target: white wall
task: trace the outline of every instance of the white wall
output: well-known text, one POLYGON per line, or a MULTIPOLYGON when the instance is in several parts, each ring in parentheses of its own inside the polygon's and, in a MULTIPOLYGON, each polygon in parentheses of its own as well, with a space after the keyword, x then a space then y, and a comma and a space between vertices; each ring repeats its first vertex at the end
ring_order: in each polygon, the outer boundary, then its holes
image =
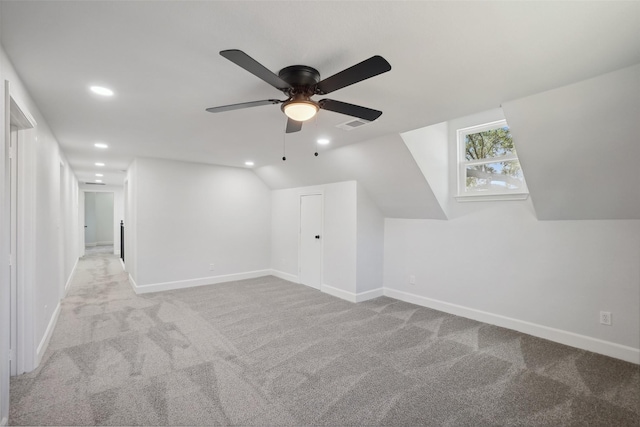
POLYGON ((125 242, 125 251, 124 258, 125 270, 129 273, 131 281, 135 285, 138 277, 137 272, 137 200, 136 196, 138 191, 137 182, 138 161, 134 160, 127 170, 127 175, 124 182, 124 188, 123 192, 124 206, 125 242))
MULTIPOLYGON (((538 221, 531 200, 518 201, 457 203, 451 196, 445 209, 449 214, 449 221, 385 219, 384 284, 386 294, 540 336, 628 360, 640 361, 640 221, 538 221), (613 312, 613 326, 599 325, 600 310, 613 312), (408 285, 408 275, 416 275, 416 285, 408 285)), ((449 121, 449 159, 456 159, 455 129, 504 118, 500 109, 449 121)), ((454 160, 449 162, 450 194, 455 194, 456 169, 454 160)))
MULTIPOLYGON (((19 198, 22 210, 19 214, 25 227, 25 237, 21 244, 25 254, 22 264, 25 270, 23 277, 26 308, 22 324, 29 354, 25 355, 25 369, 30 370, 36 367, 46 348, 47 339, 53 330, 61 296, 79 254, 77 214, 78 183, 54 137, 0 45, 0 110, 1 114, 0 181, 1 200, 6 201, 5 192, 7 171, 5 161, 6 132, 5 125, 5 80, 9 81, 11 94, 27 111, 34 118, 37 125, 35 129, 23 132, 24 139, 19 151, 19 158, 21 178, 19 198)), ((0 384, 0 422, 8 416, 8 385, 9 317, 8 266, 4 263, 0 263, 0 314, 0 384)), ((1 257, 8 260, 9 224, 5 202, 1 214, 1 257)))
POLYGON ((384 224, 384 217, 363 186, 354 181, 349 181, 323 185, 279 190, 272 191, 271 265, 275 275, 298 283, 299 275, 300 196, 306 194, 323 194, 323 229, 322 291, 354 302, 382 294, 382 279, 384 224), (378 294, 370 294, 374 289, 378 294))
POLYGON ((323 247, 322 290, 326 292, 328 287, 355 294, 356 286, 356 181, 349 181, 318 186, 302 187, 272 191, 271 266, 277 276, 296 282, 299 280, 299 242, 300 220, 300 196, 307 194, 323 194, 323 230, 322 243, 323 247))
MULTIPOLYGON (((385 226, 385 287, 439 301, 589 337, 636 349, 640 348, 640 266, 640 221, 537 221, 523 202, 507 202, 449 221, 387 219, 385 226), (599 325, 600 310, 612 312, 613 326, 599 325), (408 285, 408 275, 416 275, 416 286, 408 285)), ((506 326, 518 329, 519 325, 514 323, 506 326)))
MULTIPOLYGON (((269 253, 271 222, 271 195, 269 189, 251 170, 184 162, 137 158, 135 168, 128 176, 132 196, 135 201, 134 238, 136 245, 134 256, 136 265, 133 276, 139 292, 215 283, 217 281, 239 279, 246 276, 265 275, 269 273, 269 253), (214 264, 214 270, 210 270, 210 264, 214 264)), ((133 254, 125 250, 126 260, 133 254)))
POLYGON ((323 281, 322 290, 326 291, 327 287, 355 294, 357 290, 356 282, 357 272, 357 188, 355 180, 342 183, 337 183, 325 185, 324 206, 324 225, 323 230, 324 234, 323 249, 323 281))
POLYGON ((360 294, 377 290, 381 292, 383 285, 384 226, 384 218, 380 210, 370 197, 366 190, 358 182, 357 189, 357 277, 356 294, 360 294))
POLYGON ((449 176, 450 163, 449 128, 447 122, 440 123, 400 134, 412 155, 434 194, 444 212, 445 217, 438 219, 446 219, 449 215, 448 209, 451 198, 449 176))

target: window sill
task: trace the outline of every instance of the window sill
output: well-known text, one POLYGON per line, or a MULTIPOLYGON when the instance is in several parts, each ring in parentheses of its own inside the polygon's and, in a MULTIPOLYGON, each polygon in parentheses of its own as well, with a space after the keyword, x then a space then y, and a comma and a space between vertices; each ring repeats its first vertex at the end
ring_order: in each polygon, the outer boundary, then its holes
POLYGON ((468 194, 453 196, 459 202, 475 202, 498 201, 520 201, 525 200, 529 197, 529 193, 513 193, 503 194, 499 193, 497 194, 468 194))

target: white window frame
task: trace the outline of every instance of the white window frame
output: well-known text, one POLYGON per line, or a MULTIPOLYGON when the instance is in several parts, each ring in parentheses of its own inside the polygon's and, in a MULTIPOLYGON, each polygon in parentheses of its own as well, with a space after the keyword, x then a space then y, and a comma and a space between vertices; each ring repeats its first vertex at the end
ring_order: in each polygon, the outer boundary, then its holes
POLYGON ((517 155, 513 154, 488 158, 481 160, 476 160, 468 161, 465 156, 466 151, 465 142, 466 135, 483 132, 489 130, 505 127, 509 127, 505 119, 459 129, 457 131, 457 146, 458 154, 457 158, 458 176, 458 194, 456 198, 459 202, 476 201, 520 200, 524 200, 528 198, 529 193, 526 185, 526 181, 523 182, 524 186, 524 190, 512 191, 507 190, 501 191, 488 191, 468 192, 466 185, 466 170, 468 166, 517 160, 519 162, 517 155))

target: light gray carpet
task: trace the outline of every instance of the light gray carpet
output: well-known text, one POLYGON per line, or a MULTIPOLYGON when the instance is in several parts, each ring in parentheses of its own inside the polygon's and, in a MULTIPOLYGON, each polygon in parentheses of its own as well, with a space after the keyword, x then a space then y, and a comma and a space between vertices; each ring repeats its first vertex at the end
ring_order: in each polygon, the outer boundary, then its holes
POLYGON ((68 297, 63 302, 60 317, 42 365, 34 372, 11 379, 10 423, 16 425, 301 425, 566 426, 638 426, 640 422, 640 374, 638 366, 486 324, 383 297, 355 305, 302 286, 271 277, 182 290, 135 296, 115 255, 93 254, 81 259, 68 297))

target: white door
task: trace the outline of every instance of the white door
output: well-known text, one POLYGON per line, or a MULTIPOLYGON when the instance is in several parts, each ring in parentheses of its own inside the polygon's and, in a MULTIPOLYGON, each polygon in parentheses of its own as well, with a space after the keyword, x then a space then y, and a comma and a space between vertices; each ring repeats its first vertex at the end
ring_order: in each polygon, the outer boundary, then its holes
POLYGON ((322 195, 305 195, 300 198, 301 209, 300 214, 300 283, 320 290, 322 279, 322 195))

